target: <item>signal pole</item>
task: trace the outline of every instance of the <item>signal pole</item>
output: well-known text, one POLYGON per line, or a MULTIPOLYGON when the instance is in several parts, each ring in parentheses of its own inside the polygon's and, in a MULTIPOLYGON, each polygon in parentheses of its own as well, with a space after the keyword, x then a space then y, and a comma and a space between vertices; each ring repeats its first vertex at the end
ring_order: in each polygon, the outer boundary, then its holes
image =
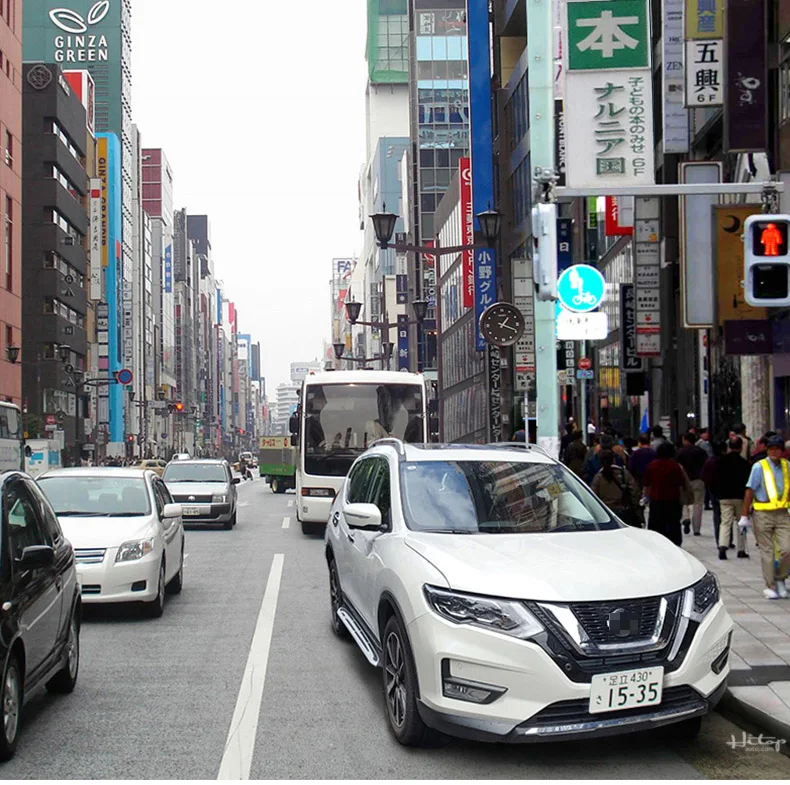
MULTIPOLYGON (((530 115, 530 148, 532 168, 533 202, 554 202, 555 156, 553 45, 554 36, 553 25, 552 0, 527 0, 527 50, 529 54, 528 82, 530 115)), ((559 393, 557 383, 555 304, 552 300, 541 300, 536 297, 534 301, 537 399, 537 443, 555 458, 559 448, 559 393)), ((554 242, 545 251, 553 255, 553 263, 547 265, 550 269, 557 270, 557 248, 554 242)), ((546 270, 546 259, 541 259, 540 263, 546 270)))

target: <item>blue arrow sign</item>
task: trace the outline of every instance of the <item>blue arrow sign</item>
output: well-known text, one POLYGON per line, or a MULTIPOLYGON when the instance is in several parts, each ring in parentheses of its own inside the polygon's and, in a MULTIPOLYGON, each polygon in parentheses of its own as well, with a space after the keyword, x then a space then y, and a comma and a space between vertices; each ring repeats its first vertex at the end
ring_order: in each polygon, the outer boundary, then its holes
POLYGON ((559 276, 557 289, 559 301, 564 308, 576 312, 587 312, 592 311, 599 307, 605 296, 605 280, 601 272, 596 268, 589 265, 572 265, 559 276))

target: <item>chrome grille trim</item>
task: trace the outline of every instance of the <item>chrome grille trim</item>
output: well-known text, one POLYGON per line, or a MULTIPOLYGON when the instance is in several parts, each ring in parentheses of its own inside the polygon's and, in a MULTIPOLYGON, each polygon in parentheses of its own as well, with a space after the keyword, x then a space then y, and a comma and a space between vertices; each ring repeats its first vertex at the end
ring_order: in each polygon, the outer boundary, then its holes
POLYGON ((82 548, 78 549, 74 549, 75 559, 78 564, 98 564, 103 562, 106 552, 106 548, 82 548))

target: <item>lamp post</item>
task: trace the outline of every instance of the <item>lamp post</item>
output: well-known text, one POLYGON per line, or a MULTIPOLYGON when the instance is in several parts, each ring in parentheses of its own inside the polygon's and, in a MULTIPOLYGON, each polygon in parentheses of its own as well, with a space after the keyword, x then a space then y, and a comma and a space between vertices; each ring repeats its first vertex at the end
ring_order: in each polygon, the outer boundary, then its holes
MULTIPOLYGON (((441 247, 437 239, 435 247, 423 246, 397 242, 393 243, 392 238, 398 217, 396 214, 386 211, 386 203, 381 212, 370 215, 376 237, 377 243, 382 250, 392 248, 397 252, 410 252, 433 256, 437 258, 446 255, 451 255, 483 248, 493 248, 501 230, 502 214, 496 210, 490 209, 476 214, 485 243, 481 244, 469 244, 457 246, 441 247)), ((428 306, 426 301, 420 299, 413 304, 417 318, 419 324, 424 321, 428 306), (418 303, 422 311, 422 319, 417 313, 418 303)), ((418 290, 422 292, 422 285, 418 284, 418 290)), ((349 315, 349 321, 354 322, 349 315)))
POLYGON ((344 355, 346 347, 344 343, 336 343, 332 345, 335 353, 336 359, 351 362, 366 364, 372 362, 376 362, 380 361, 386 365, 388 371, 394 347, 394 344, 390 342, 382 342, 382 354, 369 358, 359 358, 344 355))

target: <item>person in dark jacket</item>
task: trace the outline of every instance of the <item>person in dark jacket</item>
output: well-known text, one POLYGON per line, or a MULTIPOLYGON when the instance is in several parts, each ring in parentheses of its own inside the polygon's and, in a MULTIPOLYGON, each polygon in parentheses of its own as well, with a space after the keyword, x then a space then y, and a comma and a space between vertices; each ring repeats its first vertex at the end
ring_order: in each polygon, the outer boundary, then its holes
POLYGON ((574 428, 574 424, 572 420, 565 424, 565 433, 561 438, 559 456, 559 460, 563 460, 567 448, 573 440, 574 428))
POLYGON ((584 442, 584 436, 581 430, 576 430, 573 435, 573 439, 566 449, 563 458, 565 465, 579 477, 583 477, 583 470, 588 449, 584 442))
POLYGON ((748 558, 746 550, 746 538, 737 525, 750 472, 750 465, 742 456, 743 441, 739 436, 729 440, 727 453, 717 458, 709 474, 711 492, 719 501, 721 509, 721 518, 718 541, 719 559, 726 560, 730 541, 737 528, 738 548, 737 557, 748 558))
POLYGON ((689 534, 693 523, 693 530, 694 536, 700 536, 704 501, 705 486, 702 477, 702 471, 707 459, 706 453, 696 445, 697 436, 690 432, 683 436, 683 445, 677 454, 677 460, 684 469, 690 481, 693 493, 693 504, 687 505, 684 509, 683 521, 684 533, 689 534))
MULTIPOLYGON (((600 453, 604 450, 614 450, 614 438, 608 434, 602 434, 598 445, 588 451, 584 467, 584 479, 590 485, 601 468, 600 453)), ((615 465, 625 468, 625 463, 619 456, 615 454, 615 465)))
POLYGON ((643 483, 643 478, 648 465, 657 457, 656 450, 650 446, 650 436, 647 432, 639 435, 638 447, 634 450, 628 463, 628 468, 641 490, 643 483))
POLYGON ((643 524, 643 514, 639 504, 639 490, 633 476, 624 468, 614 466, 615 454, 609 450, 600 451, 601 470, 595 476, 591 485, 592 490, 602 502, 627 524, 633 526, 641 528, 643 524))
POLYGON ((682 509, 682 497, 684 490, 691 492, 690 483, 684 469, 675 459, 675 448, 671 442, 665 441, 658 446, 657 457, 648 467, 644 477, 643 493, 649 500, 650 506, 649 511, 648 528, 665 536, 678 546, 682 545, 681 519, 682 509))

